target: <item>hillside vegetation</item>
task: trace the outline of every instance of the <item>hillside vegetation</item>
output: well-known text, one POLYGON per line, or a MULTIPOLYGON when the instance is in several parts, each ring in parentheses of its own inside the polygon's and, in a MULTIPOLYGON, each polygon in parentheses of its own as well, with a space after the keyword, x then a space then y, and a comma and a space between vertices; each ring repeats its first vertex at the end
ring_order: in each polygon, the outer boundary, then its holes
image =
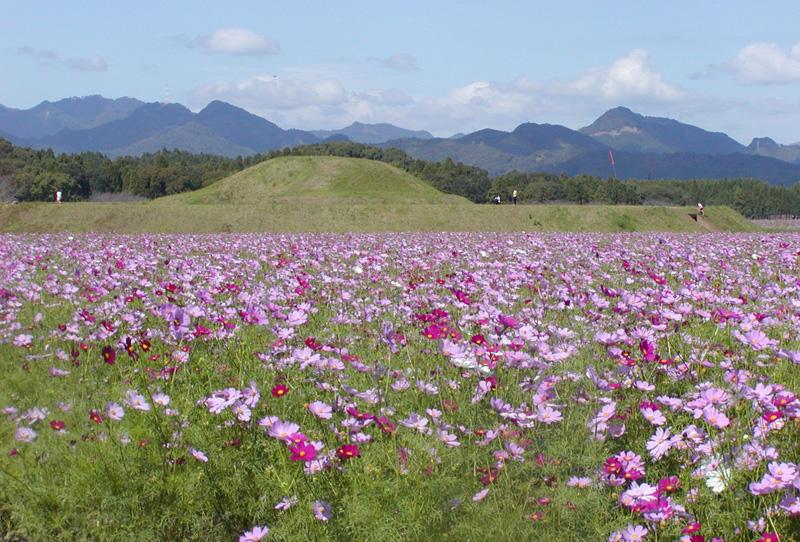
POLYGON ((53 203, 26 203, 0 206, 0 230, 10 232, 80 231, 149 232, 282 232, 427 231, 748 231, 756 229, 738 213, 727 207, 709 207, 705 222, 691 219, 692 208, 613 205, 476 205, 461 197, 443 193, 405 171, 383 162, 363 159, 322 156, 288 156, 272 159, 234 174, 203 189, 144 202, 96 203, 78 202, 57 205, 53 203))
POLYGON ((469 204, 467 200, 458 196, 444 194, 410 174, 386 163, 363 159, 315 156, 275 158, 244 170, 202 189, 166 198, 161 203, 210 204, 271 204, 296 202, 306 204, 315 202, 327 204, 355 204, 359 203, 380 204, 425 203, 469 204))
POLYGON ((394 231, 530 231, 621 232, 646 231, 702 232, 727 231, 758 231, 756 227, 728 207, 709 207, 705 222, 695 222, 689 215, 694 209, 677 207, 578 205, 548 205, 490 206, 486 205, 397 203, 393 204, 327 204, 320 202, 309 204, 306 199, 293 202, 266 202, 262 204, 188 204, 181 202, 69 203, 58 206, 48 203, 0 204, 0 232, 72 232, 165 233, 262 232, 371 232, 394 231))

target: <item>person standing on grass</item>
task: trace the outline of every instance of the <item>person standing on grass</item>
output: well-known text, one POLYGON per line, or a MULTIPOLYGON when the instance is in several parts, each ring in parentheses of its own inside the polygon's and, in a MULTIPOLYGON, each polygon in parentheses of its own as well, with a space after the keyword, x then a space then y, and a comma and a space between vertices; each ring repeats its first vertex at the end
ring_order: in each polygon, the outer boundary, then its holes
POLYGON ((698 203, 697 205, 698 209, 698 212, 701 217, 704 217, 704 207, 702 203, 698 203))
POLYGON ((55 192, 55 199, 57 204, 61 204, 62 200, 62 193, 60 190, 55 192))
POLYGON ((517 190, 515 189, 512 194, 512 196, 513 204, 515 205, 517 204, 517 200, 518 194, 517 190))

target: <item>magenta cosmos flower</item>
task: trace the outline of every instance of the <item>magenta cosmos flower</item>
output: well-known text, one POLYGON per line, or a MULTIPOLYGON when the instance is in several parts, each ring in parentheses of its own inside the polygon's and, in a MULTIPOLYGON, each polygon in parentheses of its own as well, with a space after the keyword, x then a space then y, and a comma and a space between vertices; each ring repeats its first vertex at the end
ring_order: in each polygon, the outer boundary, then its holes
POLYGON ((290 456, 291 461, 300 461, 309 462, 316 458, 317 453, 316 449, 312 444, 305 442, 301 442, 290 447, 291 457, 290 456))

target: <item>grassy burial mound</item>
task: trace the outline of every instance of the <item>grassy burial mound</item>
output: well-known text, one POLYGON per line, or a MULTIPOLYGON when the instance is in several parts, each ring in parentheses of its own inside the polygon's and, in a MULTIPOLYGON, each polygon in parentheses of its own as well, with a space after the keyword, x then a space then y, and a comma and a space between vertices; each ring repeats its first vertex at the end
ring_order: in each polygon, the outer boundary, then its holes
POLYGON ((334 205, 339 204, 469 204, 468 200, 458 196, 444 194, 414 176, 386 163, 363 159, 317 156, 311 157, 285 157, 269 160, 228 177, 200 190, 165 198, 164 202, 178 201, 189 204, 261 204, 274 203, 289 204, 293 203, 334 205))
POLYGON ((752 231, 757 228, 728 207, 708 207, 705 219, 692 220, 693 208, 608 205, 476 205, 459 196, 445 194, 406 172, 382 162, 351 158, 310 156, 276 158, 239 172, 202 189, 145 202, 103 203, 27 203, 15 205, 0 205, 0 231, 10 232, 87 231, 109 231, 125 233, 162 232, 208 233, 215 232, 476 231, 675 231, 679 232, 752 231))

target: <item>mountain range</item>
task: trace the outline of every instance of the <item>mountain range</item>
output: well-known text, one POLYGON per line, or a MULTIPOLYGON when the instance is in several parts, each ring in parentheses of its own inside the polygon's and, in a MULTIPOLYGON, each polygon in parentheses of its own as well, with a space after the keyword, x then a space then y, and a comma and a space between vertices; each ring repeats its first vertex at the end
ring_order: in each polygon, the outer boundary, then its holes
POLYGON ((759 178, 773 183, 788 184, 800 181, 800 144, 782 145, 767 137, 756 138, 746 147, 723 133, 709 131, 668 118, 643 116, 624 107, 610 109, 585 128, 574 130, 561 125, 525 123, 509 132, 489 129, 438 139, 425 130, 410 130, 386 123, 368 124, 356 122, 342 129, 308 131, 282 128, 265 119, 223 101, 213 101, 197 114, 177 103, 147 103, 131 98, 106 99, 101 95, 42 102, 27 111, 0 106, 0 136, 15 144, 69 153, 93 151, 112 156, 137 155, 166 148, 228 156, 249 155, 292 146, 333 141, 346 141, 400 148, 417 159, 440 160, 447 158, 484 168, 492 174, 501 174, 513 170, 608 176, 615 174, 622 178, 759 178))

